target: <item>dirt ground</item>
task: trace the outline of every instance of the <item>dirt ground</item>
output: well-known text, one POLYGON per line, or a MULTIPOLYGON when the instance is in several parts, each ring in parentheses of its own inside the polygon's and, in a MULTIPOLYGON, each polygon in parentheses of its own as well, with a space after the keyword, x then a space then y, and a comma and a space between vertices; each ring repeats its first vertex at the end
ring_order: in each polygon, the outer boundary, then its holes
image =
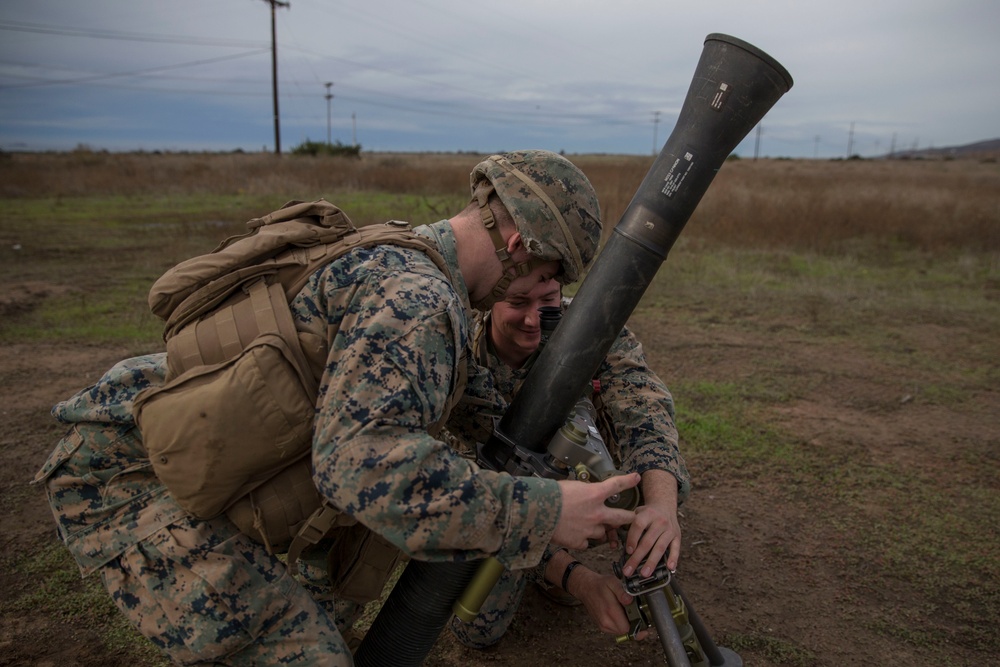
MULTIPOLYGON (((831 510, 823 497, 790 489, 768 479, 745 479, 738 470, 701 469, 691 460, 694 494, 681 512, 684 544, 678 576, 697 611, 720 645, 722 638, 755 635, 758 643, 740 650, 745 665, 940 665, 941 647, 926 652, 910 642, 875 632, 868 620, 894 614, 918 613, 925 602, 902 581, 882 580, 876 588, 847 566, 853 545, 817 517, 831 510), (797 647, 800 653, 782 658, 773 646, 797 647)), ((746 378, 760 370, 756 361, 765 357, 785 371, 815 376, 806 394, 774 411, 773 420, 804 445, 827 453, 841 450, 881 460, 899 460, 911 469, 942 475, 946 484, 981 474, 970 460, 954 456, 946 444, 989 443, 995 459, 1000 392, 983 392, 957 409, 921 404, 910 396, 923 371, 890 369, 859 351, 845 348, 825 349, 796 335, 794 327, 779 328, 762 335, 725 331, 721 337, 690 326, 663 323, 641 320, 633 322, 653 365, 666 380, 693 375, 710 380, 746 378)), ((3 528, 0 537, 5 552, 24 551, 55 540, 54 524, 42 491, 27 484, 63 431, 48 415, 51 405, 89 384, 129 350, 39 344, 0 347, 0 507, 3 528)), ((650 643, 619 646, 593 628, 582 609, 556 606, 531 589, 509 636, 496 648, 482 653, 463 650, 445 632, 426 663, 436 665, 663 665, 658 647, 650 643)), ((85 617, 58 623, 43 614, 28 613, 0 619, 0 665, 94 665, 125 667, 127 661, 103 648, 85 617)), ((945 346, 951 333, 938 326, 914 333, 914 344, 933 349, 945 346)), ((990 657, 958 644, 950 652, 948 664, 985 665, 990 657)), ((599 550, 586 556, 594 564, 607 566, 608 554, 599 550)), ((18 582, 0 580, 0 589, 13 589, 18 582)), ((17 297, 8 295, 4 308, 16 307, 17 297)), ((936 622, 947 632, 947 619, 936 622)))

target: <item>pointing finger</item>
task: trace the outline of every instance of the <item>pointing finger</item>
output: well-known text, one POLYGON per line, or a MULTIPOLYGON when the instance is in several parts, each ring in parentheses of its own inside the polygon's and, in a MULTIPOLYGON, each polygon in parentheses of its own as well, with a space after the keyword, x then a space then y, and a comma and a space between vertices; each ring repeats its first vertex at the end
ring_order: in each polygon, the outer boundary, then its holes
POLYGON ((626 475, 615 475, 600 483, 604 487, 608 497, 626 490, 633 488, 639 484, 641 480, 641 476, 637 473, 631 473, 626 475))

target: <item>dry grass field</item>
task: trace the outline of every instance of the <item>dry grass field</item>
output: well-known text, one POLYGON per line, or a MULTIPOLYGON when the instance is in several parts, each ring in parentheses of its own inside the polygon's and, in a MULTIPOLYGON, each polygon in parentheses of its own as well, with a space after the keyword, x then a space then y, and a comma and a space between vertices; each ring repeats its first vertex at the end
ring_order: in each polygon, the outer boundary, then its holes
MULTIPOLYGON (((678 577, 717 642, 738 651, 747 666, 941 665, 954 667, 993 664, 1000 650, 1000 361, 1000 166, 994 161, 876 161, 732 160, 724 166, 631 319, 653 366, 674 392, 683 452, 693 476, 694 494, 682 509, 683 549, 678 577)), ((341 205, 360 224, 396 218, 424 224, 447 216, 465 204, 469 170, 480 155, 365 155, 359 160, 262 155, 105 154, 80 150, 71 154, 0 155, 0 514, 3 526, 0 565, 0 665, 162 665, 154 651, 122 623, 98 581, 82 580, 58 539, 42 490, 27 485, 63 431, 47 412, 124 356, 161 349, 158 323, 145 309, 145 291, 165 269, 239 231, 244 221, 294 199, 325 197, 341 205)), ((664 662, 655 643, 618 646, 591 626, 581 609, 557 607, 530 591, 507 639, 483 653, 463 650, 445 633, 426 662, 433 665, 656 665, 664 662)), ((608 231, 620 217, 652 161, 651 157, 568 156, 586 172, 599 192, 608 231)), ((608 554, 598 548, 582 557, 607 568, 608 554)))

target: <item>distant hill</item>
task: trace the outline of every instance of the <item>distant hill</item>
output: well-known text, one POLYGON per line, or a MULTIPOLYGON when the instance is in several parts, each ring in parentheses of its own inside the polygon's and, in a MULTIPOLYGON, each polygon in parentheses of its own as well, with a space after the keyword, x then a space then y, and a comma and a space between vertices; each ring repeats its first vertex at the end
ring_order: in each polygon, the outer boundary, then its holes
POLYGON ((985 159, 995 159, 1000 158, 1000 138, 977 142, 959 146, 898 151, 884 157, 897 159, 958 158, 985 159))

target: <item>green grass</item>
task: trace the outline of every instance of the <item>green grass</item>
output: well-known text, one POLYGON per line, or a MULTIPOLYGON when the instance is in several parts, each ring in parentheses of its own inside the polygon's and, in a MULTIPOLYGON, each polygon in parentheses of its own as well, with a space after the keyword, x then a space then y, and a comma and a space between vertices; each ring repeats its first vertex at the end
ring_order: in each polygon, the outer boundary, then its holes
MULTIPOLYGON (((671 321, 701 327, 709 340, 716 327, 766 337, 775 331, 820 345, 848 346, 902 371, 920 370, 938 376, 939 381, 912 386, 907 393, 918 402, 957 405, 970 399, 976 392, 991 390, 1000 378, 995 331, 1000 330, 1000 290, 1000 263, 993 255, 952 252, 936 257, 917 251, 874 252, 871 248, 855 247, 848 253, 823 255, 785 250, 720 247, 682 239, 677 259, 668 259, 650 285, 633 317, 660 315, 671 321), (925 342, 936 334, 941 338, 935 347, 925 342)), ((785 372, 776 361, 769 371, 785 372)), ((801 384, 805 377, 787 381, 801 384)))
POLYGON ((722 638, 721 644, 738 653, 745 651, 751 651, 776 664, 789 667, 808 667, 815 664, 816 656, 809 650, 798 646, 791 642, 763 632, 754 632, 750 633, 731 633, 722 638))
POLYGON ((680 381, 671 388, 677 403, 677 425, 682 438, 682 450, 700 457, 703 461, 729 465, 743 469, 747 474, 760 468, 793 463, 796 453, 789 438, 769 425, 760 407, 772 401, 778 402, 776 395, 765 391, 758 392, 752 384, 730 382, 718 383, 705 381, 691 382, 680 381))
MULTIPOLYGON (((1000 513, 1000 499, 988 474, 952 488, 942 487, 939 481, 899 463, 873 459, 864 451, 825 451, 796 440, 769 424, 767 405, 778 405, 780 401, 735 383, 683 382, 674 387, 682 449, 703 480, 712 480, 716 469, 726 467, 729 479, 737 478, 752 486, 762 479, 775 487, 792 502, 802 502, 800 490, 807 489, 812 501, 811 516, 834 541, 851 545, 843 554, 849 571, 863 573, 857 580, 845 581, 845 586, 879 587, 878 581, 914 591, 949 620, 944 625, 961 629, 951 633, 926 618, 926 607, 917 618, 877 617, 866 621, 873 630, 915 646, 945 647, 955 640, 984 651, 994 644, 990 634, 1000 621, 1000 596, 994 584, 1000 580, 1000 537, 992 527, 1000 513)), ((772 638, 749 634, 726 645, 754 649, 780 664, 809 664, 809 659, 772 638)), ((966 466, 983 460, 974 450, 966 452, 966 466)))
POLYGON ((76 292, 44 300, 30 313, 8 324, 0 325, 0 342, 53 341, 85 342, 103 344, 126 344, 134 346, 156 346, 161 344, 162 321, 152 315, 145 306, 148 283, 135 280, 123 284, 108 282, 101 292, 76 292))
MULTIPOLYGON (((146 301, 149 288, 164 271, 184 259, 213 250, 223 239, 245 231, 244 222, 281 206, 286 201, 263 196, 193 194, 189 195, 4 200, 0 219, 5 260, 0 266, 0 279, 9 285, 30 283, 49 286, 45 295, 28 300, 18 312, 7 313, 0 323, 0 342, 60 341, 131 345, 146 348, 159 346, 162 323, 149 313, 146 301)), ((441 219, 464 206, 464 198, 443 196, 354 192, 328 197, 351 215, 356 225, 363 225, 395 218, 423 224, 441 219)))
POLYGON ((955 252, 933 257, 917 251, 898 251, 886 256, 870 256, 861 249, 854 253, 821 255, 807 252, 710 246, 701 242, 680 240, 672 258, 666 261, 644 297, 641 308, 666 309, 679 298, 705 306, 705 310, 717 318, 737 310, 751 316, 749 323, 765 320, 771 322, 785 315, 811 315, 814 324, 828 326, 828 331, 818 328, 816 333, 828 335, 854 334, 873 324, 894 324, 902 313, 918 321, 958 320, 975 327, 984 323, 1000 326, 1000 312, 992 306, 1000 279, 1000 264, 990 254, 976 255, 955 252))
MULTIPOLYGON (((992 528, 1000 514, 1000 494, 996 494, 996 442, 946 442, 940 464, 951 482, 944 484, 932 471, 911 469, 904 459, 878 458, 850 442, 834 450, 805 442, 776 426, 775 411, 812 392, 829 377, 795 367, 777 352, 759 355, 751 350, 742 374, 723 381, 692 377, 672 382, 682 449, 694 471, 696 488, 723 477, 728 483, 769 485, 781 500, 807 507, 816 530, 845 545, 845 599, 892 594, 892 590, 916 591, 926 606, 889 613, 889 604, 857 621, 866 628, 918 648, 934 648, 940 657, 951 642, 995 652, 994 628, 1000 623, 1000 538, 992 528)), ((931 406, 963 409, 1000 382, 995 332, 1000 330, 1000 264, 994 254, 949 251, 933 256, 893 243, 849 242, 824 253, 779 249, 727 247, 684 236, 648 290, 634 316, 697 326, 710 341, 715 331, 733 331, 767 340, 774 331, 808 345, 868 356, 895 373, 916 377, 905 386, 907 409, 931 406), (931 346, 923 342, 938 329, 944 333, 931 346)), ((153 281, 175 262, 214 248, 225 236, 241 232, 245 221, 285 203, 271 196, 189 194, 168 196, 7 199, 0 204, 0 276, 6 285, 40 284, 38 296, 0 313, 0 343, 55 341, 82 344, 119 344, 148 349, 160 346, 160 323, 147 311, 146 294, 153 281)), ((97 579, 80 581, 75 564, 60 544, 3 563, 26 582, 0 603, 3 614, 40 607, 61 620, 87 614, 113 651, 131 651, 143 665, 159 658, 117 613, 97 579)), ((326 195, 361 225, 398 217, 419 224, 442 218, 464 206, 465 197, 349 192, 326 195)), ((753 631, 721 638, 720 643, 790 667, 815 663, 810 651, 768 632, 753 631)), ((891 392, 882 402, 862 406, 890 420, 900 405, 900 394, 891 392)), ((872 400, 847 396, 845 402, 872 400)))
POLYGON ((52 543, 16 562, 11 569, 26 583, 12 591, 8 590, 0 604, 0 614, 7 615, 27 612, 38 613, 66 622, 87 617, 89 627, 96 629, 108 652, 129 656, 138 664, 157 667, 169 665, 153 644, 139 634, 118 611, 98 577, 81 578, 76 565, 68 551, 60 543, 52 543))

